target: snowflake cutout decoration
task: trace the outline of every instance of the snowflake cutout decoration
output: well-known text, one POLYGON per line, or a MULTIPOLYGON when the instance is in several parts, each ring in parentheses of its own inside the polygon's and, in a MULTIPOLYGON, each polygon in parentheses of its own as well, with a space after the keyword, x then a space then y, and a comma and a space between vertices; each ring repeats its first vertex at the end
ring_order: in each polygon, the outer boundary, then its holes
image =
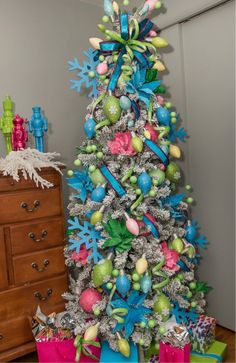
POLYGON ((194 323, 196 323, 200 314, 196 313, 196 309, 187 310, 183 308, 180 308, 178 302, 174 302, 174 306, 171 311, 172 315, 174 315, 178 324, 188 324, 190 320, 191 321, 194 323))
MULTIPOLYGON (((189 239, 187 236, 187 240, 191 243, 196 247, 201 247, 202 249, 206 249, 209 242, 205 236, 203 235, 199 235, 199 237, 196 237, 199 229, 200 228, 196 220, 193 220, 191 224, 191 228, 193 232, 192 233, 192 238, 189 239)), ((186 230, 187 232, 188 227, 185 228, 187 228, 186 230)))
POLYGON ((97 97, 99 93, 98 89, 97 88, 97 77, 96 68, 99 63, 99 59, 98 61, 96 57, 98 53, 91 48, 90 47, 88 51, 84 51, 83 54, 88 58, 88 62, 84 60, 82 64, 80 64, 77 58, 73 58, 75 59, 71 61, 68 61, 69 67, 69 71, 76 71, 78 70, 77 76, 79 79, 69 81, 72 83, 71 88, 72 90, 76 90, 79 94, 80 93, 82 89, 82 85, 83 85, 89 90, 90 90, 88 97, 97 97), (91 77, 91 76, 90 72, 94 72, 94 77, 91 77))
POLYGON ((183 142, 184 142, 186 137, 187 137, 187 132, 183 127, 177 130, 177 125, 173 124, 170 123, 169 128, 170 126, 170 130, 168 136, 168 138, 167 139, 172 142, 174 142, 178 139, 183 142))
POLYGON ((89 223, 88 221, 84 221, 84 224, 80 223, 77 217, 75 217, 74 220, 69 218, 68 223, 70 226, 67 228, 72 231, 80 231, 76 233, 76 235, 78 239, 74 239, 70 238, 69 241, 70 245, 69 246, 69 250, 73 251, 75 250, 77 254, 80 252, 82 244, 83 245, 85 245, 86 250, 90 250, 90 253, 88 257, 88 261, 92 259, 94 259, 93 260, 95 264, 99 262, 99 260, 103 259, 103 257, 98 251, 98 249, 97 242, 103 238, 100 234, 100 232, 96 230, 94 226, 89 223))

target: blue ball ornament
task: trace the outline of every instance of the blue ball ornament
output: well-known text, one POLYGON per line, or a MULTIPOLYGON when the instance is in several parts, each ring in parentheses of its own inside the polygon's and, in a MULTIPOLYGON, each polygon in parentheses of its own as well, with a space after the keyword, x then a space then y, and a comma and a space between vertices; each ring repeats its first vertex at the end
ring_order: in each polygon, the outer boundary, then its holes
POLYGON ((152 180, 150 176, 145 172, 144 172, 138 176, 137 182, 138 186, 144 194, 146 194, 150 191, 152 184, 152 180))
POLYGON ((188 224, 185 229, 186 233, 185 235, 185 239, 189 242, 192 242, 193 243, 197 236, 197 231, 196 226, 195 228, 192 224, 188 224))
POLYGON ((128 277, 123 273, 122 273, 117 277, 116 282, 116 288, 119 293, 124 297, 126 296, 130 289, 131 285, 131 283, 128 277))
POLYGON ((99 187, 96 188, 92 191, 91 196, 91 200, 95 202, 102 202, 105 197, 106 193, 106 191, 104 187, 99 186, 99 187))
POLYGON ((120 105, 120 107, 124 110, 129 110, 131 107, 131 103, 130 99, 126 96, 121 96, 119 101, 120 105))
POLYGON ((170 117, 170 113, 166 108, 162 107, 158 107, 156 111, 156 116, 159 124, 167 126, 171 125, 170 124, 171 119, 170 117))
POLYGON ((91 139, 95 136, 96 130, 95 132, 96 123, 94 119, 92 118, 91 118, 87 120, 84 125, 84 129, 85 133, 89 139, 91 139))
POLYGON ((143 276, 140 282, 141 290, 142 288, 143 293, 148 293, 150 290, 152 286, 152 282, 150 276, 146 275, 144 276, 143 276))

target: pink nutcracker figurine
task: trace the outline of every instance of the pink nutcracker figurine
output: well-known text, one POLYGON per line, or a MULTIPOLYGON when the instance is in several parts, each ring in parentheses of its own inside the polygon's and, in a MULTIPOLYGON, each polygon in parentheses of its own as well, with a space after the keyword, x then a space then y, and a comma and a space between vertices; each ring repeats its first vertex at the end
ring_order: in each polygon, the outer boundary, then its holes
POLYGON ((26 145, 26 143, 28 140, 28 133, 23 126, 24 120, 23 118, 22 118, 18 115, 17 114, 13 120, 13 127, 11 135, 11 141, 13 150, 15 151, 23 149, 25 149, 26 145))

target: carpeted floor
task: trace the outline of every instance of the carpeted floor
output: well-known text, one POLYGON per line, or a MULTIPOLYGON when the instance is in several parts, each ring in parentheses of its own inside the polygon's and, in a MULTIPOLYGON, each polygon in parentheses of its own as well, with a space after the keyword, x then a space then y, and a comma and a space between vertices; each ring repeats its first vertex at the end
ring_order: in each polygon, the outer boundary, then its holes
MULTIPOLYGON (((225 343, 227 343, 228 346, 228 350, 227 357, 224 361, 224 362, 229 363, 234 363, 236 362, 235 355, 235 333, 229 330, 219 326, 217 326, 216 335, 216 339, 225 343)), ((26 356, 14 360, 14 362, 38 362, 36 353, 33 353, 26 356)))

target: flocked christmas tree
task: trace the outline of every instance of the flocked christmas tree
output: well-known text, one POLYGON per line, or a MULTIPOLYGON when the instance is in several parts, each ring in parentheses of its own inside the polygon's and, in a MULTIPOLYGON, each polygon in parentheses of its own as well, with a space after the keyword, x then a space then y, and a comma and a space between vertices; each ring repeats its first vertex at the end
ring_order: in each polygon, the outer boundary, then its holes
POLYGON ((83 128, 88 137, 78 149, 78 157, 75 161, 76 170, 68 172, 68 183, 72 190, 68 207, 70 215, 68 231, 68 243, 65 250, 66 264, 74 270, 71 279, 71 293, 66 293, 67 308, 75 323, 75 334, 81 336, 89 332, 93 339, 98 334, 99 339, 108 341, 111 348, 128 357, 131 342, 138 343, 146 349, 153 343, 157 348, 169 320, 173 318, 182 325, 195 320, 205 310, 205 294, 209 288, 205 283, 197 281, 195 274, 200 259, 199 247, 205 248, 208 243, 204 236, 199 235, 197 221, 191 221, 190 208, 193 199, 186 194, 176 191, 181 179, 181 171, 175 159, 181 159, 181 151, 177 143, 185 140, 186 130, 178 126, 179 118, 171 103, 164 98, 165 88, 157 76, 166 69, 160 58, 161 49, 169 45, 160 35, 158 29, 147 17, 154 8, 158 9, 161 4, 156 0, 148 0, 133 13, 126 12, 114 0, 104 0, 104 25, 97 25, 104 38, 89 38, 93 48, 84 53, 88 60, 81 65, 76 58, 69 62, 70 71, 77 71, 78 80, 72 80, 72 88, 80 92, 84 85, 92 98, 83 128), (110 21, 110 30, 106 25, 110 21))

